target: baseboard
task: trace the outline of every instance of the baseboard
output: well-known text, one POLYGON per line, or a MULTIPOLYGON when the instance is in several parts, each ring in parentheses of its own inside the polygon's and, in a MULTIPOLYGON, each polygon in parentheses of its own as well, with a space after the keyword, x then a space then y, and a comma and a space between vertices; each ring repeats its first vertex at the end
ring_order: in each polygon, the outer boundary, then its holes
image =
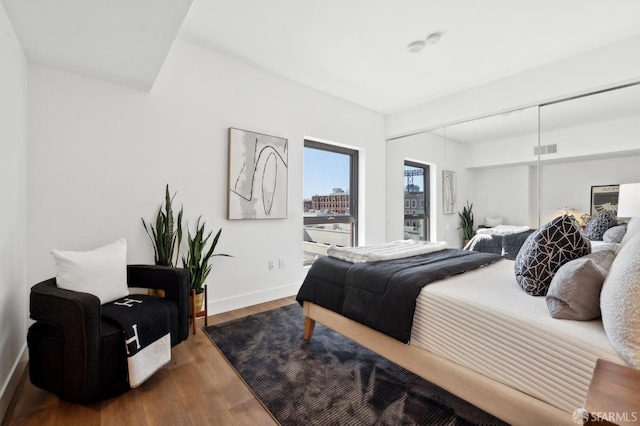
POLYGON ((263 291, 245 294, 226 299, 208 300, 208 311, 209 315, 225 312, 274 300, 291 296, 296 295, 300 287, 300 284, 294 284, 270 289, 263 291))
POLYGON ((0 395, 0 419, 2 419, 2 424, 4 424, 4 418, 13 396, 28 362, 27 346, 25 342, 20 355, 13 365, 11 372, 5 383, 0 395))

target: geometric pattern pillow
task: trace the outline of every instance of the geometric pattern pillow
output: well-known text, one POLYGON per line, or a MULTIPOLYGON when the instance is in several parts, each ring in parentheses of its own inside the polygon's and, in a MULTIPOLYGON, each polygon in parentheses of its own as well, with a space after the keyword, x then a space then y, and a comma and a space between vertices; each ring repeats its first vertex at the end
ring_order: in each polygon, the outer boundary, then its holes
POLYGON ((530 235, 522 246, 515 259, 514 270, 517 282, 524 291, 533 296, 545 296, 554 276, 561 266, 570 261, 591 253, 591 244, 582 233, 579 225, 573 216, 564 215, 556 218, 530 235))
POLYGON ((601 241, 605 232, 610 228, 617 225, 617 218, 608 210, 604 210, 589 221, 585 228, 585 234, 589 240, 596 241, 601 241))

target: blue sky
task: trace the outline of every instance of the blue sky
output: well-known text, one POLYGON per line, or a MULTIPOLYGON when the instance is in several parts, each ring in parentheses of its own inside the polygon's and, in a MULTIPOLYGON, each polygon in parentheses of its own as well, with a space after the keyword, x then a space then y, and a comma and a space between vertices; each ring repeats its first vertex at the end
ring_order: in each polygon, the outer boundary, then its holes
POLYGON ((341 188, 348 192, 349 186, 349 157, 344 154, 335 153, 316 149, 304 148, 304 184, 303 197, 308 200, 314 195, 326 195, 331 193, 334 188, 341 188))
MULTIPOLYGON (((304 148, 304 182, 303 199, 309 199, 314 195, 326 195, 331 193, 334 188, 341 188, 348 192, 349 182, 349 159, 348 155, 315 149, 309 148, 304 148)), ((423 176, 416 176, 413 183, 417 185, 422 189, 423 176)), ((405 176, 404 185, 406 186, 408 180, 405 176)), ((405 169, 414 169, 414 167, 405 167, 405 169)))

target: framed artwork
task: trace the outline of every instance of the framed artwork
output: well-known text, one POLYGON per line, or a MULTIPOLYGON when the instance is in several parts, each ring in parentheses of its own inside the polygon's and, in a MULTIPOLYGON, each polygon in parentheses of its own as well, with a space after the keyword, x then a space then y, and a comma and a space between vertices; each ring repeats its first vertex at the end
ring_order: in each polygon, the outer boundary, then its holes
POLYGON ((443 170, 443 214, 456 214, 457 189, 457 185, 456 172, 453 171, 443 170))
POLYGON ((590 213, 593 218, 599 213, 605 210, 612 211, 617 217, 619 189, 619 185, 602 185, 598 186, 591 186, 591 196, 590 213))
POLYGON ((228 165, 228 219, 281 219, 287 217, 288 168, 288 139, 233 128, 229 128, 228 165))

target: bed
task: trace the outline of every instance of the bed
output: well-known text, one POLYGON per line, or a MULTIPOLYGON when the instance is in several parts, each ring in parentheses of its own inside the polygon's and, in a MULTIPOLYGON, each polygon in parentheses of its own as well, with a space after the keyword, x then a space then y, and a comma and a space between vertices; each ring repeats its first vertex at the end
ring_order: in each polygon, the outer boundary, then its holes
MULTIPOLYGON (((413 326, 408 344, 345 316, 304 297, 297 297, 305 309, 305 339, 311 338, 316 321, 338 332, 511 424, 574 424, 572 413, 583 405, 595 364, 598 358, 627 365, 609 342, 601 320, 583 321, 556 320, 550 317, 544 297, 533 297, 522 291, 515 282, 513 270, 514 261, 501 259, 488 265, 426 285, 417 295, 413 326)), ((308 276, 316 275, 311 269, 308 276)))
POLYGON ((519 226, 500 225, 490 228, 486 227, 482 227, 477 230, 475 234, 464 247, 465 250, 492 253, 500 255, 507 259, 514 260, 521 247, 529 235, 535 231, 535 230, 525 226, 519 226))

